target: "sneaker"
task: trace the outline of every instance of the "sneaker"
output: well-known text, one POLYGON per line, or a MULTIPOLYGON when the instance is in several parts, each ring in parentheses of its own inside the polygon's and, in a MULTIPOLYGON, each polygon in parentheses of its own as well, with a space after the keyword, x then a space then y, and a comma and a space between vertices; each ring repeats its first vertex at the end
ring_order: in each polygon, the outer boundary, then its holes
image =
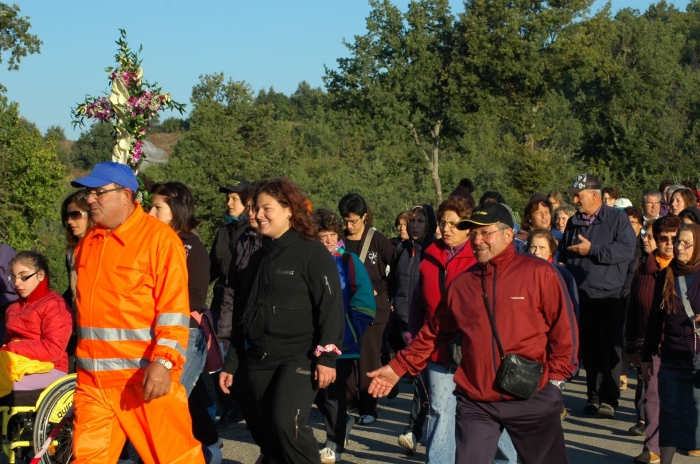
POLYGON ((695 457, 700 457, 700 450, 688 450, 687 453, 688 456, 695 457))
POLYGON ((349 439, 350 435, 352 429, 355 424, 355 418, 349 415, 347 416, 346 425, 345 438, 344 443, 344 447, 347 447, 349 443, 349 439))
POLYGON ((645 434, 645 430, 646 426, 644 421, 638 421, 637 423, 628 429, 629 434, 631 435, 636 436, 644 436, 645 434))
POLYGON ((407 454, 411 455, 415 454, 416 449, 417 445, 417 441, 412 431, 408 431, 398 437, 398 443, 404 450, 407 454))
POLYGON ((327 447, 319 451, 322 464, 333 463, 341 461, 341 454, 335 451, 328 447, 327 447))
POLYGON ((568 415, 567 409, 564 406, 560 414, 560 419, 563 421, 568 415))
POLYGON ((603 418, 611 419, 614 418, 615 413, 615 409, 610 405, 605 403, 601 403, 598 408, 598 415, 603 418))
POLYGON ((376 417, 371 415, 361 415, 359 419, 358 424, 361 425, 370 425, 376 422, 376 417))
POLYGON ((640 464, 660 464, 660 456, 652 452, 648 451, 643 451, 640 455, 633 457, 633 462, 640 464))
POLYGON ((583 408, 583 413, 589 415, 594 415, 598 414, 599 404, 594 402, 590 402, 583 408))
POLYGON ((218 444, 216 444, 208 447, 206 447, 210 450, 211 454, 211 459, 206 463, 209 464, 221 464, 223 459, 223 454, 218 444))

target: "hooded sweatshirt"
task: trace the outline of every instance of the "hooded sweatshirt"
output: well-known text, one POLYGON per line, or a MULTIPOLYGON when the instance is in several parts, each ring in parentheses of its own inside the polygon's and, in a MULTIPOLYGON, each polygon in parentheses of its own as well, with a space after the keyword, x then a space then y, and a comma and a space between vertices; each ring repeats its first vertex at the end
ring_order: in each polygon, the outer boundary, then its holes
POLYGON ((397 247, 397 255, 391 266, 391 272, 389 278, 394 290, 393 306, 396 314, 406 327, 408 323, 410 303, 419 280, 419 267, 425 256, 425 250, 436 240, 434 236, 437 228, 436 216, 432 207, 427 204, 422 204, 422 210, 427 218, 426 231, 422 242, 416 242, 410 239, 403 242, 397 247))

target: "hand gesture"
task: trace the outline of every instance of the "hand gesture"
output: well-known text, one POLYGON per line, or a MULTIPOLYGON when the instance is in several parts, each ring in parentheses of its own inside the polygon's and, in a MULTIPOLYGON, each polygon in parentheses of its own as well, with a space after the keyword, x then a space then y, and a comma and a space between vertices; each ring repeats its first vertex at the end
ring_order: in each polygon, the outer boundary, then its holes
POLYGON ((232 386, 234 375, 221 371, 219 374, 219 386, 223 393, 230 394, 230 390, 228 389, 232 386))
POLYGON ((314 378, 318 383, 319 388, 323 389, 327 387, 335 381, 336 375, 336 369, 324 366, 317 364, 315 372, 314 378))
POLYGON ((400 378, 389 365, 386 365, 377 370, 367 373, 367 376, 373 379, 368 389, 368 393, 372 395, 375 398, 380 398, 389 394, 394 385, 398 382, 400 378))
POLYGON ((156 399, 167 394, 170 389, 171 380, 170 371, 161 364, 157 362, 151 362, 145 372, 142 384, 145 402, 156 399))
POLYGON ((590 252, 591 242, 584 237, 584 236, 579 233, 578 238, 581 243, 567 247, 567 250, 571 251, 580 255, 585 256, 590 252))

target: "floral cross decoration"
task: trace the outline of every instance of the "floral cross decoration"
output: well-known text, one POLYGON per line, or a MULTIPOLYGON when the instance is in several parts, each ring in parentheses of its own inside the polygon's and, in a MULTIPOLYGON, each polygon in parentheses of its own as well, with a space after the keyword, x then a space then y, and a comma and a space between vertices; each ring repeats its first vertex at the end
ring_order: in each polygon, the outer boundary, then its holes
MULTIPOLYGON (((130 50, 126 41, 127 35, 125 30, 120 29, 121 36, 117 42, 119 49, 116 55, 117 67, 106 67, 111 86, 111 93, 104 97, 87 97, 85 101, 72 110, 73 126, 85 126, 85 119, 111 122, 116 142, 113 151, 112 160, 130 166, 137 174, 140 166, 148 156, 144 149, 144 142, 153 118, 157 116, 157 113, 166 109, 173 109, 183 113, 185 105, 172 100, 169 93, 162 93, 157 83, 150 84, 143 79, 143 70, 137 53, 130 50)), ((141 46, 138 52, 143 51, 141 46)))

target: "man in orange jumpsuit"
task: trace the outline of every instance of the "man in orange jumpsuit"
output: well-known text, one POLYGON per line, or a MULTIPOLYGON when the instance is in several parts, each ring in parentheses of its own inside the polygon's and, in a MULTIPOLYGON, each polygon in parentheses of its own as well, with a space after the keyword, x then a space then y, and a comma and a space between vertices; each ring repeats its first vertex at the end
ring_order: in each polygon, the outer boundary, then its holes
POLYGON ((88 175, 72 182, 73 187, 84 187, 95 226, 87 232, 76 249, 77 283, 77 318, 78 344, 76 353, 77 383, 74 398, 74 463, 112 464, 117 462, 127 436, 146 464, 194 463, 204 464, 201 444, 194 439, 185 389, 179 381, 185 359, 189 330, 188 280, 185 253, 180 239, 170 227, 145 213, 134 197, 138 187, 137 179, 127 166, 106 161, 96 165, 88 175))

